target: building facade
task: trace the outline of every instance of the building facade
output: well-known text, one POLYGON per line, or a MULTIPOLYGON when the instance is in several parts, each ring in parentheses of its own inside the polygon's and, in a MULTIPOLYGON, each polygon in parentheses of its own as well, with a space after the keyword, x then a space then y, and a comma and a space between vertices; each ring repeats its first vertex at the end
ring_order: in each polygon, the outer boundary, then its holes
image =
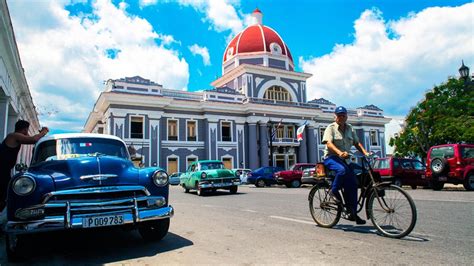
MULTIPOLYGON (((212 159, 222 160, 227 168, 256 168, 272 164, 287 168, 297 162, 316 162, 322 160, 324 145, 321 144, 322 134, 327 125, 334 121, 335 104, 322 98, 307 101, 306 80, 312 75, 294 71, 293 58, 287 45, 275 30, 262 24, 262 13, 257 9, 253 14, 257 21, 255 25, 249 26, 231 40, 224 52, 222 67, 223 75, 212 83, 213 89, 194 92, 180 91, 168 89, 154 82, 138 76, 106 81, 106 88, 99 97, 85 124, 84 132, 95 132, 115 135, 122 138, 127 143, 132 154, 147 166, 157 165, 166 168, 169 172, 184 171, 193 160, 212 159), (305 123, 302 141, 297 141, 296 130, 305 123)), ((391 120, 383 116, 383 111, 373 104, 349 110, 349 122, 354 126, 361 141, 367 149, 376 153, 380 156, 385 156, 384 141, 384 126, 391 120)))
MULTIPOLYGON (((15 123, 21 118, 30 122, 30 134, 37 134, 39 127, 39 123, 38 116, 29 89, 21 62, 18 49, 6 0, 0 0, 0 142, 7 136, 7 134, 13 132, 15 123)), ((31 156, 33 145, 22 145, 18 158, 18 162, 29 164, 31 156)))

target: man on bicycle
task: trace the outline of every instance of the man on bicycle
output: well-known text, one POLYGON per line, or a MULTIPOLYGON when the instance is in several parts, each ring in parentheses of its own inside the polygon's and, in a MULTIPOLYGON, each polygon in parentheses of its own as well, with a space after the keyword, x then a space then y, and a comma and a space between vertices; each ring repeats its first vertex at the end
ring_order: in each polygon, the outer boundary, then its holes
POLYGON ((337 202, 341 202, 340 195, 338 191, 342 188, 344 188, 344 198, 350 213, 348 219, 352 221, 356 221, 357 224, 365 224, 366 222, 357 215, 357 192, 358 186, 355 174, 352 169, 344 160, 350 157, 349 153, 353 144, 363 155, 368 155, 368 153, 360 142, 352 126, 346 123, 347 119, 347 111, 345 107, 340 106, 335 109, 335 122, 331 123, 325 130, 322 143, 327 145, 324 152, 324 164, 327 169, 335 171, 335 178, 332 184, 330 193, 332 198, 337 202))

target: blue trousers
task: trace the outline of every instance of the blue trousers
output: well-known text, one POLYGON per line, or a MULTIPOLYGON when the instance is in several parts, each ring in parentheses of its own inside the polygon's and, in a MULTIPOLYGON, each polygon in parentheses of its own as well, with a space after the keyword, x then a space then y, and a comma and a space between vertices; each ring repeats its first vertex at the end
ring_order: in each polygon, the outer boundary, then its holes
POLYGON ((335 178, 332 184, 332 192, 337 195, 338 191, 342 188, 344 188, 344 198, 346 203, 350 210, 355 215, 357 211, 357 192, 358 188, 357 181, 356 177, 351 167, 342 160, 342 159, 335 155, 331 155, 324 160, 324 164, 328 170, 335 171, 335 178))

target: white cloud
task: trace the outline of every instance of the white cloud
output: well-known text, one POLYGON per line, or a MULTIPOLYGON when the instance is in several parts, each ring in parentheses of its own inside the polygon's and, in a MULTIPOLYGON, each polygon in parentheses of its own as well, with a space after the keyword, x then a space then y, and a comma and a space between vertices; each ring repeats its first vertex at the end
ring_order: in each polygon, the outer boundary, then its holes
POLYGON ((180 5, 186 6, 190 6, 206 15, 205 20, 209 21, 212 25, 215 30, 219 32, 230 30, 232 34, 236 34, 243 29, 243 22, 236 10, 236 6, 239 6, 239 1, 225 0, 177 0, 180 5))
POLYGON ((103 89, 102 80, 138 75, 162 84, 167 88, 184 90, 187 86, 189 77, 189 68, 187 62, 175 50, 167 49, 163 45, 176 42, 172 36, 156 33, 148 21, 126 13, 126 6, 120 4, 119 8, 105 0, 98 0, 92 4, 93 14, 71 16, 65 8, 66 2, 40 1, 11 1, 9 5, 21 58, 35 103, 41 109, 58 109, 54 114, 40 117, 41 123, 47 126, 57 125, 57 121, 67 121, 69 129, 77 130, 81 129, 98 96, 103 89), (161 39, 161 45, 156 44, 156 39, 161 39), (25 12, 33 9, 36 12, 25 12))
POLYGON ((210 60, 210 56, 207 47, 202 47, 196 44, 192 44, 194 45, 188 47, 192 54, 195 55, 200 55, 203 59, 203 63, 205 66, 209 66, 211 65, 210 60))
POLYGON ((372 103, 385 110, 385 114, 398 115, 406 115, 410 108, 423 98, 425 91, 446 80, 448 76, 456 75, 462 59, 469 65, 474 65, 474 55, 473 34, 474 30, 472 12, 474 4, 470 3, 457 7, 436 7, 428 8, 416 14, 394 21, 385 22, 379 10, 365 10, 354 24, 354 42, 349 44, 337 44, 331 53, 317 58, 299 58, 300 65, 304 72, 312 73, 313 77, 308 80, 308 99, 323 97, 337 104, 346 105, 353 108, 372 103))
POLYGON ((140 0, 139 2, 139 6, 142 7, 148 6, 150 5, 154 5, 159 1, 157 0, 140 0))

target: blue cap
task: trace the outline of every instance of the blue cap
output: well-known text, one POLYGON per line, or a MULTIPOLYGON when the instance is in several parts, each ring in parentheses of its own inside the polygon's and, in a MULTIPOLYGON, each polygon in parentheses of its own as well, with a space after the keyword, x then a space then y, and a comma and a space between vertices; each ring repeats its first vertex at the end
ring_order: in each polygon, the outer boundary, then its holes
POLYGON ((339 106, 336 108, 334 113, 337 114, 347 114, 347 112, 346 108, 342 106, 339 106))

